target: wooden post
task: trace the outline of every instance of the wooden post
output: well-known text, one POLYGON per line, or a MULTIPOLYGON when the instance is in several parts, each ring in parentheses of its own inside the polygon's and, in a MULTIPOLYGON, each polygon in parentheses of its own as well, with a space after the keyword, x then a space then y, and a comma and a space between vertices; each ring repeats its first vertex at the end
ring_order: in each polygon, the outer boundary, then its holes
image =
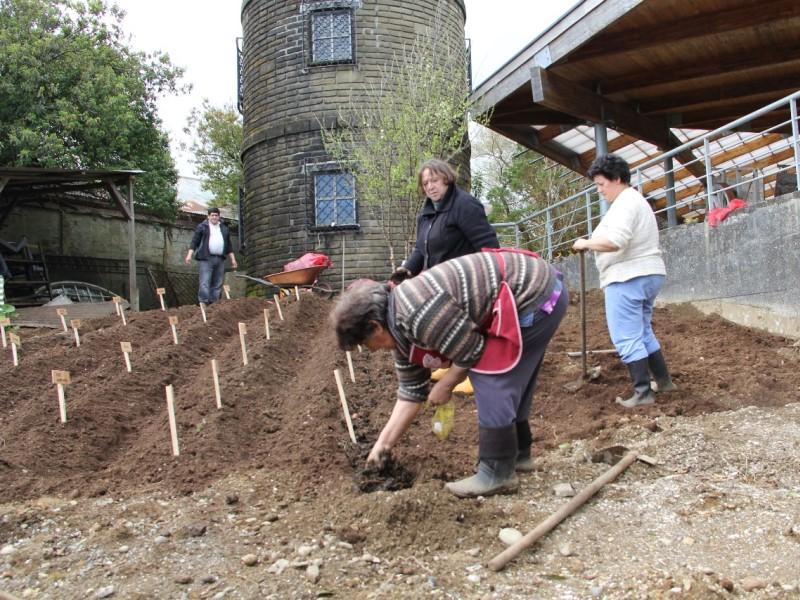
POLYGON ((351 419, 345 395, 342 383, 341 375, 338 369, 334 369, 334 374, 343 410, 344 415, 351 440, 355 444, 357 443, 351 419))
POLYGON ((124 355, 125 365, 126 363, 126 369, 128 373, 132 372, 132 368, 130 360, 130 354, 132 350, 132 346, 130 342, 120 342, 121 349, 124 355))
POLYGON ((66 321, 67 310, 63 308, 58 308, 57 307, 56 312, 59 316, 60 317, 64 332, 68 332, 68 327, 66 321))
POLYGON ((58 398, 60 419, 62 423, 66 423, 67 419, 66 412, 66 406, 64 386, 69 384, 71 380, 69 371, 52 370, 51 373, 52 382, 57 385, 58 391, 58 398))
POLYGON ((268 314, 268 310, 266 307, 263 311, 264 315, 265 330, 266 334, 266 339, 270 341, 270 331, 268 314))
POLYGON ((300 301, 299 288, 296 284, 294 287, 296 298, 298 302, 300 301))
POLYGON ((203 321, 205 323, 207 323, 207 315, 205 309, 205 305, 204 303, 200 303, 200 307, 203 321))
POLYGON ((273 297, 277 308, 280 319, 283 321, 284 319, 281 308, 278 295, 274 295, 273 297))
POLYGON ((504 568, 508 562, 512 560, 558 525, 562 521, 573 513, 606 484, 614 480, 637 459, 637 452, 629 452, 615 465, 595 480, 578 494, 530 532, 489 561, 488 565, 491 570, 498 571, 504 568))
POLYGON ((174 392, 172 384, 166 386, 166 393, 169 423, 173 455, 177 457, 180 453, 179 449, 174 404, 174 392))
POLYGON ((243 365, 247 366, 248 362, 247 351, 246 347, 245 336, 247 332, 246 325, 244 322, 239 322, 238 326, 239 328, 239 334, 241 346, 242 353, 242 357, 243 365))
POLYGON ((13 364, 15 367, 18 366, 18 359, 17 348, 21 345, 19 337, 14 333, 10 332, 8 334, 12 349, 12 354, 13 364))
POLYGON ((231 299, 230 292, 230 286, 226 284, 222 286, 226 297, 226 299, 230 300, 231 299))
POLYGON ((165 288, 158 288, 157 287, 156 292, 159 298, 160 306, 162 311, 165 311, 165 308, 164 295, 166 291, 165 288))
POLYGON ((0 331, 2 335, 2 347, 7 349, 7 342, 6 327, 10 325, 10 319, 6 317, 2 317, 4 318, 0 318, 0 331))
POLYGON ((174 316, 169 316, 169 321, 172 332, 175 345, 179 345, 176 326, 178 322, 178 318, 175 314, 174 316))
POLYGON ((129 215, 128 232, 129 258, 129 297, 131 306, 133 311, 139 311, 140 306, 139 301, 139 295, 136 271, 136 245, 135 222, 134 189, 134 176, 128 176, 128 211, 129 215))
POLYGON ((75 341, 76 343, 76 347, 80 347, 80 339, 78 330, 81 324, 80 319, 70 319, 70 325, 73 329, 75 341))
POLYGON ((218 365, 216 359, 211 360, 213 382, 215 393, 216 404, 218 409, 222 409, 221 398, 221 393, 220 389, 219 376, 218 365))
POLYGON ((350 351, 346 351, 346 355, 348 366, 350 377, 352 382, 355 383, 355 378, 353 365, 351 353, 350 351))

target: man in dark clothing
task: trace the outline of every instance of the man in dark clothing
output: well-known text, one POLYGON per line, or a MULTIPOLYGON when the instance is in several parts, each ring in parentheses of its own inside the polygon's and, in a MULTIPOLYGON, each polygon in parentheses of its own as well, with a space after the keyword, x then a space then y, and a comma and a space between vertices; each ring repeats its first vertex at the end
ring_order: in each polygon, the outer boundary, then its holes
POLYGON ((211 304, 219 299, 224 279, 225 261, 226 256, 230 256, 232 269, 237 270, 237 262, 232 248, 228 226, 221 222, 219 209, 214 207, 208 210, 208 219, 199 224, 196 228, 184 263, 189 264, 193 255, 199 262, 199 280, 198 299, 201 304, 211 304))

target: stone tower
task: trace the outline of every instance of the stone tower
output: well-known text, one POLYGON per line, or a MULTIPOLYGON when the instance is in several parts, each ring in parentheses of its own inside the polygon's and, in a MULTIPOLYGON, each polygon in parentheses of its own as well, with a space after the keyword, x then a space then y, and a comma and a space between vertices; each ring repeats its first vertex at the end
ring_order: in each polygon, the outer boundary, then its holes
MULTIPOLYGON (((361 277, 386 277, 390 271, 388 248, 377 224, 359 203, 353 177, 325 154, 319 124, 334 122, 338 109, 349 101, 352 89, 379 77, 380 68, 430 26, 436 13, 443 28, 436 34, 463 48, 466 11, 462 0, 244 0, 242 8, 243 44, 240 79, 240 98, 244 119, 243 155, 246 192, 242 206, 243 236, 249 271, 262 275, 281 270, 283 264, 311 250, 328 254, 335 264, 323 276, 336 290, 344 282, 361 277)), ((468 155, 460 158, 461 173, 468 172, 468 155)))

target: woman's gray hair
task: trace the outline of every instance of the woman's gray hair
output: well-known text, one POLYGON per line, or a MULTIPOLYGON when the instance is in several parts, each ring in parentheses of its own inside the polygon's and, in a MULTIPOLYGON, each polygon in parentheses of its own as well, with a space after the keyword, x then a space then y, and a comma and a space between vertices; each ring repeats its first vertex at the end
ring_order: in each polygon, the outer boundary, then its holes
POLYGON ((387 328, 387 319, 389 288, 388 284, 364 279, 353 282, 344 292, 329 316, 330 322, 335 329, 339 346, 344 350, 349 350, 364 342, 376 330, 373 321, 387 328))

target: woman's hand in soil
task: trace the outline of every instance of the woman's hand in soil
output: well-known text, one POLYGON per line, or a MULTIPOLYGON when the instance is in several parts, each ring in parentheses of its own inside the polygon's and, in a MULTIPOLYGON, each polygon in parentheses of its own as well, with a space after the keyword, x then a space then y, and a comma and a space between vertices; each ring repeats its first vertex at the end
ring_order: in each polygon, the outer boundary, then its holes
POLYGON ((391 453, 391 447, 384 445, 380 440, 375 443, 368 456, 366 461, 368 466, 375 467, 381 467, 391 453))

